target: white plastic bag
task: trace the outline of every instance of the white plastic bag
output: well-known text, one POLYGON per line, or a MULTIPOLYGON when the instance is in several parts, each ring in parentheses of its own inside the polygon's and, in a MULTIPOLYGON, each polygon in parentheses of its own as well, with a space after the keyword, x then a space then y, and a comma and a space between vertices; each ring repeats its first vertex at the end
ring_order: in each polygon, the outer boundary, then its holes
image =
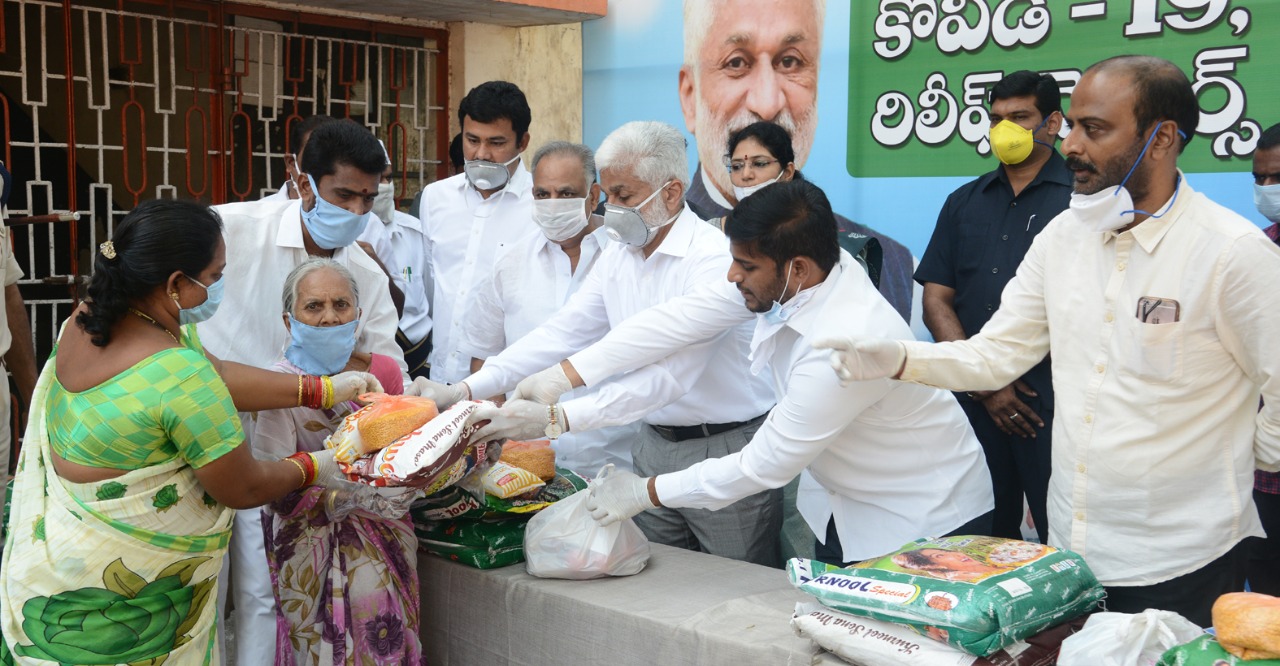
MULTIPOLYGON (((525 528, 524 547, 528 573, 538 577, 582 580, 610 576, 629 576, 640 572, 647 564, 650 554, 649 542, 632 520, 628 519, 606 527, 599 526, 586 509, 589 487, 555 503, 534 516, 525 528)), ((601 482, 607 475, 609 470, 603 470, 594 482, 601 482)))
POLYGON ((1063 642, 1058 662, 1059 666, 1154 666, 1167 649, 1187 642, 1202 634, 1204 630, 1175 612, 1148 609, 1138 614, 1102 612, 1091 616, 1081 631, 1063 642))

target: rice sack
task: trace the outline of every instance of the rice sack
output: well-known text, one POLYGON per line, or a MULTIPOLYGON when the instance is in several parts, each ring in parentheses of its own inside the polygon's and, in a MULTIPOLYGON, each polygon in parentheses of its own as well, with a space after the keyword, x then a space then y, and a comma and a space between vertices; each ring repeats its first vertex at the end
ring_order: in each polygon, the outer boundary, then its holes
POLYGON ((808 638, 822 648, 853 664, 860 666, 1051 666, 1055 665, 1063 641, 1084 626, 1084 617, 1049 628, 1021 642, 1017 642, 986 657, 976 656, 922 635, 908 626, 845 614, 817 603, 798 603, 791 624, 796 634, 808 638))
POLYGON ((341 469, 351 481, 377 486, 408 486, 422 489, 428 494, 447 488, 461 479, 478 466, 486 469, 491 457, 497 457, 500 447, 470 439, 479 427, 479 423, 469 423, 481 402, 465 401, 456 404, 435 418, 398 439, 376 453, 364 455, 349 463, 340 463, 341 469))
POLYGON ((415 502, 411 509, 415 522, 447 520, 462 517, 476 518, 483 517, 495 517, 506 514, 533 514, 587 487, 587 479, 565 468, 557 468, 555 477, 532 496, 519 496, 508 498, 501 498, 482 492, 478 496, 457 485, 426 497, 415 502))
POLYGON ((427 398, 379 393, 367 393, 359 396, 360 400, 369 404, 346 417, 340 427, 326 439, 326 448, 334 449, 335 461, 352 463, 360 456, 384 449, 395 441, 422 426, 439 414, 435 402, 427 398))
POLYGON ((829 607, 858 616, 908 625, 920 632, 978 656, 986 656, 1050 627, 1092 611, 1105 593, 1084 560, 1074 553, 1028 542, 979 536, 957 536, 917 540, 886 556, 844 568, 807 559, 790 559, 787 568, 792 584, 829 607))

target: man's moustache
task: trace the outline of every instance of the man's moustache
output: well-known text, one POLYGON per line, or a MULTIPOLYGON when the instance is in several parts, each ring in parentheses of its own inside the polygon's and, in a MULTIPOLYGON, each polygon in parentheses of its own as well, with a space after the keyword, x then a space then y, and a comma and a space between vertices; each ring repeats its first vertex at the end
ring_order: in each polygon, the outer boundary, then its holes
POLYGON ((1098 173, 1096 166, 1073 157, 1068 157, 1066 160, 1066 165, 1069 170, 1082 170, 1094 173, 1098 173))

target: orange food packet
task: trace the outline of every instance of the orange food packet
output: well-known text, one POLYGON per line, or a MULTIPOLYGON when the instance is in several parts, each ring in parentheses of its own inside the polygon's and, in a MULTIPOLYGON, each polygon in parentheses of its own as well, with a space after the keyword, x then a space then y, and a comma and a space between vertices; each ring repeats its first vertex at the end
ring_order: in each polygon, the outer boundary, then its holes
POLYGON ((428 398, 377 393, 365 393, 358 398, 369 404, 345 418, 342 425, 327 439, 326 446, 335 450, 335 460, 349 463, 363 455, 384 449, 397 439, 415 431, 439 414, 436 404, 428 398))

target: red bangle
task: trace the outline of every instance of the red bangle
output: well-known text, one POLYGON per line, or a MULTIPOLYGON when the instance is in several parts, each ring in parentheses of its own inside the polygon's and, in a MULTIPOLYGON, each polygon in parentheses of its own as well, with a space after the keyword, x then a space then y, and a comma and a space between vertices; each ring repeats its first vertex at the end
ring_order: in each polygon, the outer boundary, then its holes
POLYGON ((304 378, 305 389, 303 399, 303 405, 309 408, 316 409, 324 409, 324 386, 322 377, 313 375, 306 375, 304 378))
POLYGON ((310 454, 305 452, 298 452, 287 457, 287 459, 294 461, 301 465, 303 472, 303 483, 301 487, 305 488, 313 484, 315 481, 317 473, 317 469, 314 457, 310 454))

